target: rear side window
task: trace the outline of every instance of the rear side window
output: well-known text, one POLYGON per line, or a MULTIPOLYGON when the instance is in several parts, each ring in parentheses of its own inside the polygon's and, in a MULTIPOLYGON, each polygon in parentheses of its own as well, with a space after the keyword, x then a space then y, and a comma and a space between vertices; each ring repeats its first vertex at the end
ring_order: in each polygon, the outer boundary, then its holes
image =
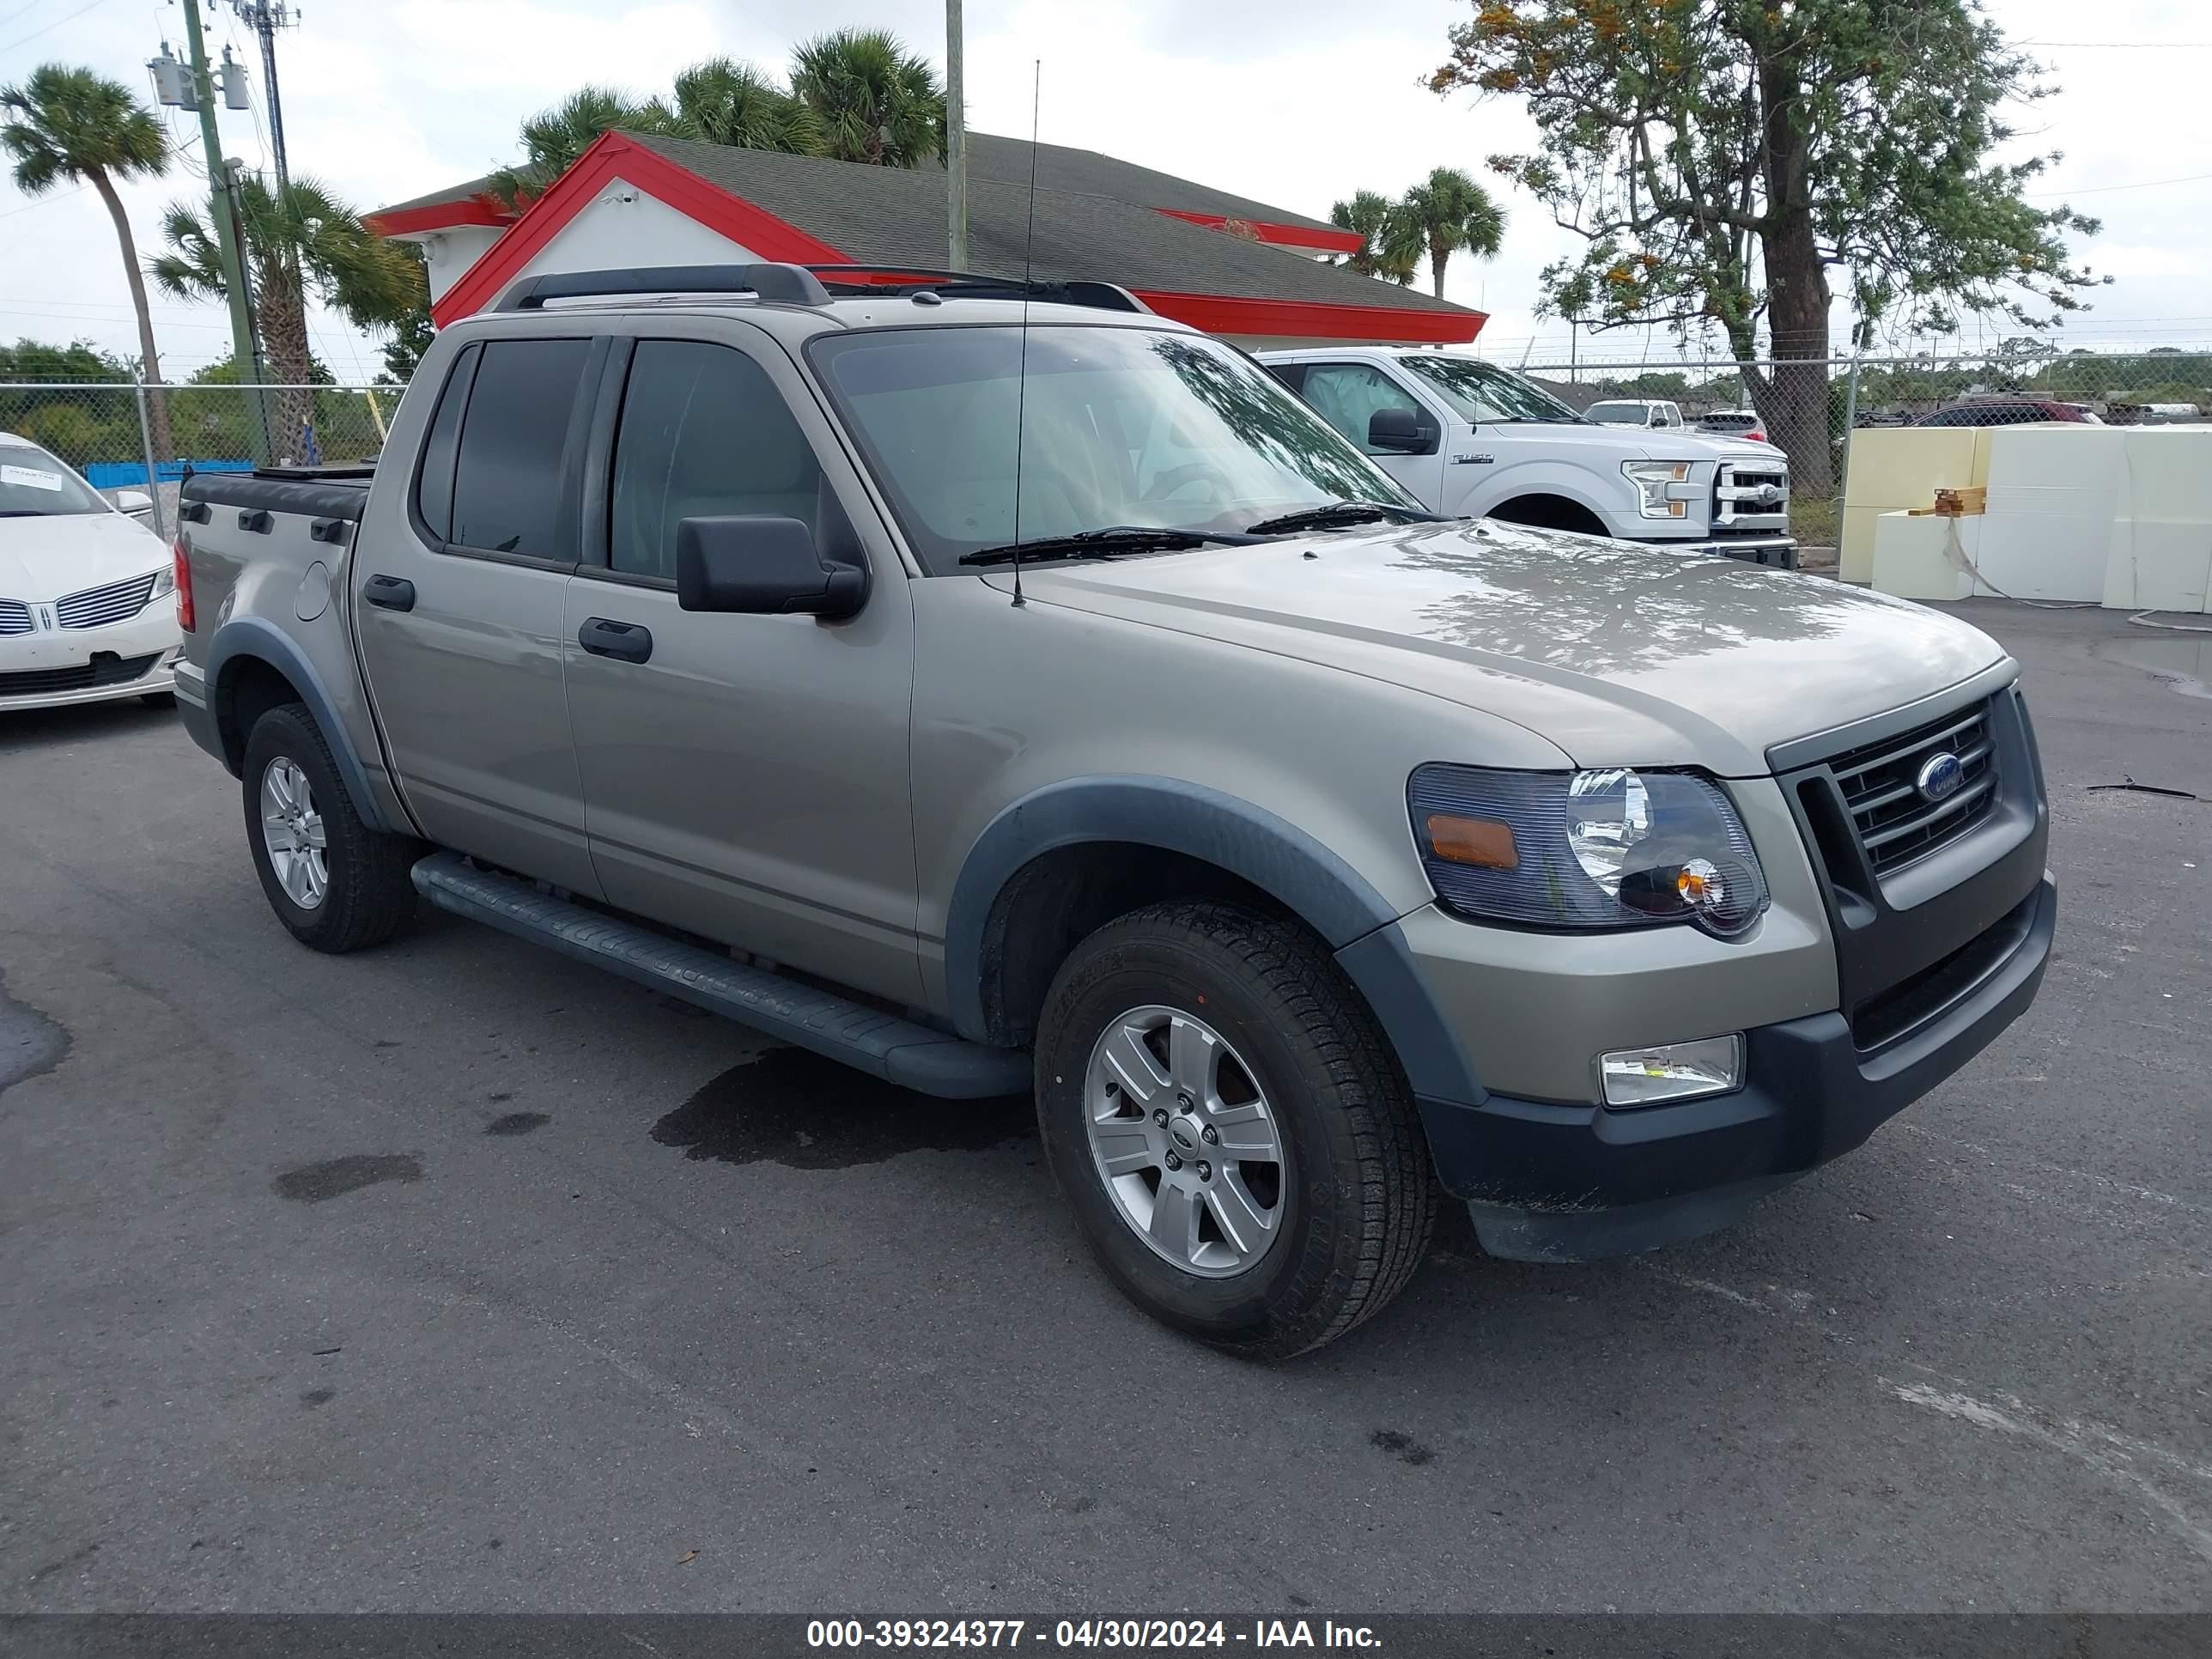
POLYGON ((734 514, 795 518, 816 530, 822 476, 811 447, 775 385, 753 360, 732 348, 698 342, 643 340, 635 349, 614 453, 609 548, 611 568, 618 573, 673 580, 678 526, 687 517, 734 514))
POLYGON ((416 509, 423 528, 439 542, 451 538, 453 489, 459 432, 480 348, 471 344, 459 354, 442 390, 425 441, 416 483, 416 509))
POLYGON ((460 429, 452 493, 451 541, 466 548, 555 560, 574 556, 559 521, 563 452, 591 343, 582 339, 518 339, 484 342, 460 429))

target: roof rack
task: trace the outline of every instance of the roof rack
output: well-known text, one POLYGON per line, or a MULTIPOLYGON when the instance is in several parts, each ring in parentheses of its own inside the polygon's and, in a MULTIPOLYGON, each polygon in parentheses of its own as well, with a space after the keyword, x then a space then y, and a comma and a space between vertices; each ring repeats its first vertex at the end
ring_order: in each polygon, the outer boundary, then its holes
POLYGON ((842 297, 927 290, 948 297, 1028 299, 1125 312, 1149 313, 1152 309, 1127 289, 1109 283, 1085 280, 1031 279, 920 267, 866 264, 813 264, 802 270, 823 282, 828 293, 842 297))
POLYGON ((504 293, 490 310, 503 313, 542 309, 548 300, 659 293, 749 293, 763 301, 813 307, 829 305, 832 295, 808 269, 794 264, 765 262, 743 264, 692 265, 615 269, 543 275, 519 282, 504 293))

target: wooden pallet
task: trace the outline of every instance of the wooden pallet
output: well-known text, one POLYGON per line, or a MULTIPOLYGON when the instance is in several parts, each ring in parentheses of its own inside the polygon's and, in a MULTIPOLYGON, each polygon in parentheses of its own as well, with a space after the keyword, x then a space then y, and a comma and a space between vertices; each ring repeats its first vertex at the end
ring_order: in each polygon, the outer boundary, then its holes
POLYGON ((1936 489, 1934 505, 1926 507, 1907 509, 1910 516, 1979 516, 1986 513, 1987 486, 1936 489))

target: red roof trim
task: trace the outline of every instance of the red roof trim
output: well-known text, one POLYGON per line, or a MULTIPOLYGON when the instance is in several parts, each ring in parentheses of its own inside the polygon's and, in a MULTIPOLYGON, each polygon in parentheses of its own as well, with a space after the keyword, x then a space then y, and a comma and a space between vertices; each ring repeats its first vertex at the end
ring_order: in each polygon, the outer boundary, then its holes
POLYGON ((1228 216, 1160 208, 1153 210, 1165 216, 1209 228, 1223 229, 1232 223, 1250 228, 1259 241, 1270 245, 1301 247, 1340 253, 1357 252, 1363 240, 1356 233, 1331 228, 1328 229, 1246 219, 1233 220, 1228 216))
POLYGON ((484 307, 611 181, 619 177, 676 210, 745 247, 763 259, 810 263, 846 263, 846 254, 781 219, 729 194, 615 131, 599 138, 432 307, 433 321, 442 327, 484 307))
POLYGON ((1461 310, 1434 310, 1260 299, 1138 289, 1138 296, 1158 313, 1218 335, 1328 338, 1408 343, 1469 343, 1487 320, 1487 313, 1461 310))
POLYGON ((425 206, 367 216, 363 222, 376 234, 388 238, 466 226, 502 227, 514 222, 515 216, 489 196, 477 196, 425 206))

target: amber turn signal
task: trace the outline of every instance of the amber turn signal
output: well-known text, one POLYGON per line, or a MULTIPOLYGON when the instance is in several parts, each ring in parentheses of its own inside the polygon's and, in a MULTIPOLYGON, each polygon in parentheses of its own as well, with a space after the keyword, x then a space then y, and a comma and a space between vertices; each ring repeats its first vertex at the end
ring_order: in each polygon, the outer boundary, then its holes
POLYGON ((1434 812, 1426 818, 1426 829, 1433 854, 1438 858, 1462 864, 1510 871, 1517 867, 1517 851, 1510 826, 1501 822, 1434 812))

